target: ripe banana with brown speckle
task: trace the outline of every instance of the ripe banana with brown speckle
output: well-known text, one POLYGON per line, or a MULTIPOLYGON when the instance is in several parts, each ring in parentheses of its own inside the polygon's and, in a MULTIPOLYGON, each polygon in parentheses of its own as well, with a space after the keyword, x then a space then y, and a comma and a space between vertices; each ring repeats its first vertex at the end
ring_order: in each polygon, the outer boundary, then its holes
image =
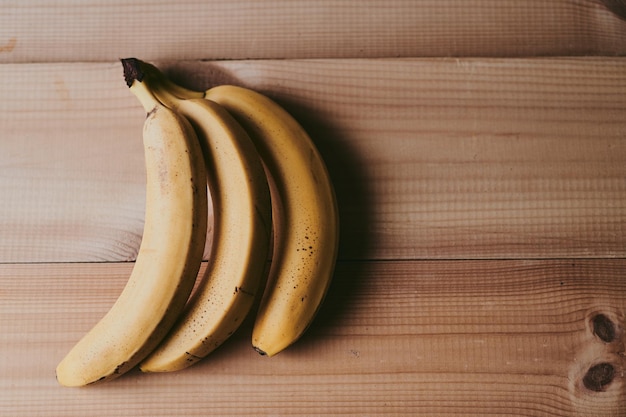
POLYGON ((261 161, 254 145, 246 132, 224 108, 213 102, 202 99, 181 100, 164 89, 157 76, 147 80, 158 99, 188 119, 196 131, 202 146, 208 174, 208 182, 214 213, 213 242, 206 272, 176 325, 155 351, 140 364, 140 369, 145 372, 166 372, 179 370, 190 366, 206 356, 219 346, 236 331, 251 310, 265 276, 272 231, 272 212, 269 187, 261 161))
POLYGON ((142 75, 133 59, 124 59, 123 63, 126 79, 131 91, 136 95, 147 113, 143 131, 147 187, 144 231, 138 255, 128 282, 115 303, 105 315, 70 351, 56 368, 57 381, 64 386, 81 386, 114 378, 130 370, 152 351, 167 333, 181 312, 191 292, 201 264, 206 237, 207 212, 206 173, 197 137, 187 121, 159 102, 142 81, 142 75))

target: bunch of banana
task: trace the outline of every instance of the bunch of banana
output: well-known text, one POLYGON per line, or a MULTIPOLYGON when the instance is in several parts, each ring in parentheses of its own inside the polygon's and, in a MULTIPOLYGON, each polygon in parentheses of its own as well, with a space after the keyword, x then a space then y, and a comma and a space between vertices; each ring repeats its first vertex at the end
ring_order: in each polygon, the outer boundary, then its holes
POLYGON ((186 368, 208 355, 236 331, 261 295, 252 333, 252 345, 260 354, 272 356, 285 349, 301 336, 313 319, 328 289, 333 273, 338 247, 338 213, 335 195, 327 170, 319 153, 303 128, 277 103, 252 90, 233 86, 219 86, 203 92, 189 90, 173 83, 153 65, 133 58, 122 60, 127 83, 148 114, 144 128, 147 179, 146 216, 144 234, 137 259, 127 285, 109 312, 70 352, 57 367, 57 379, 62 385, 79 386, 116 377, 137 365, 143 372, 167 372, 186 368), (207 216, 207 186, 213 207, 213 232, 210 258, 205 272, 192 294, 206 240, 207 216))

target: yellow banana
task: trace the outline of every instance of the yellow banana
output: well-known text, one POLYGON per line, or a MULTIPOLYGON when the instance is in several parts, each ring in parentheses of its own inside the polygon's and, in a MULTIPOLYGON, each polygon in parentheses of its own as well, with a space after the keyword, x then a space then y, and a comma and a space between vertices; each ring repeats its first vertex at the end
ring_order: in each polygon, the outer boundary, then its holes
POLYGON ((337 254, 339 234, 339 222, 336 198, 328 172, 321 156, 306 132, 283 108, 265 96, 248 89, 227 85, 215 87, 205 92, 200 92, 189 90, 170 81, 151 65, 152 70, 172 94, 184 99, 205 98, 218 103, 228 110, 249 134, 259 153, 269 175, 273 213, 274 243, 270 273, 253 329, 252 344, 259 353, 271 356, 278 353, 296 341, 311 323, 328 289, 334 269, 337 254))
POLYGON ((278 353, 296 341, 311 323, 328 289, 334 270, 337 253, 339 233, 339 222, 336 198, 328 172, 319 152, 301 125, 281 107, 266 96, 245 88, 225 85, 212 88, 205 93, 205 98, 218 103, 228 110, 250 135, 270 175, 275 223, 274 244, 270 274, 253 329, 252 344, 259 353, 271 356, 278 353))
POLYGON ((143 131, 146 172, 146 207, 143 237, 134 267, 127 283, 116 302, 100 321, 78 342, 58 365, 56 371, 58 382, 66 386, 81 386, 114 378, 131 369, 154 349, 174 323, 182 310, 191 292, 201 264, 206 235, 207 210, 206 173, 198 140, 188 122, 157 101, 147 88, 134 59, 122 60, 126 79, 131 91, 136 95, 147 113, 143 131))
POLYGON ((202 99, 180 100, 162 87, 157 77, 147 82, 153 84, 153 91, 159 100, 189 120, 197 133, 203 149, 214 214, 213 243, 206 272, 179 320, 163 342, 139 365, 143 372, 165 372, 179 370, 190 366, 207 355, 223 343, 241 324, 250 311, 261 286, 266 270, 272 229, 270 191, 261 161, 249 136, 227 111, 214 102, 202 99))

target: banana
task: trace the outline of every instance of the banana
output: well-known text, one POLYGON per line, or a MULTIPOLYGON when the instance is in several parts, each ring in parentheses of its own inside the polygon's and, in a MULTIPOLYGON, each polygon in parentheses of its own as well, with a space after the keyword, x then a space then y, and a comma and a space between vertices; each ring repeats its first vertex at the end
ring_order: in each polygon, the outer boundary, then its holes
POLYGON ((337 257, 339 233, 339 220, 336 196, 326 167, 318 151, 302 126, 280 106, 266 96, 245 88, 226 85, 215 87, 204 92, 189 90, 170 81, 153 66, 148 65, 150 70, 170 93, 184 99, 204 98, 217 103, 224 107, 247 131, 254 143, 269 175, 274 231, 274 241, 271 265, 268 280, 253 328, 252 345, 261 355, 274 356, 298 340, 313 320, 325 296, 331 281, 337 257))
POLYGON ((262 355, 273 356, 294 343, 303 334, 314 318, 325 296, 333 275, 337 254, 339 234, 339 218, 335 193, 326 167, 317 149, 301 125, 279 105, 264 95, 242 87, 224 85, 212 88, 205 93, 205 98, 218 103, 228 110, 250 135, 269 173, 275 223, 274 244, 270 273, 253 328, 252 341, 253 347, 262 355))
POLYGON ((206 173, 198 140, 188 122, 163 105, 149 92, 134 59, 122 60, 127 83, 147 113, 143 129, 146 175, 146 198, 144 231, 139 251, 131 274, 118 299, 104 316, 69 352, 56 367, 57 382, 65 386, 81 386, 118 377, 132 368, 154 349, 171 327, 182 310, 192 290, 201 264, 206 236, 207 212, 206 173))
POLYGON ((270 247, 272 228, 270 192, 262 163, 249 136, 227 111, 214 102, 202 99, 181 100, 162 88, 157 77, 146 82, 153 84, 153 91, 159 100, 179 113, 191 122, 197 133, 203 149, 208 175, 208 184, 214 212, 213 243, 205 275, 189 301, 181 317, 166 338, 139 366, 143 372, 166 372, 180 370, 190 366, 206 356, 220 345, 236 331, 251 310, 257 294, 261 290, 270 247))

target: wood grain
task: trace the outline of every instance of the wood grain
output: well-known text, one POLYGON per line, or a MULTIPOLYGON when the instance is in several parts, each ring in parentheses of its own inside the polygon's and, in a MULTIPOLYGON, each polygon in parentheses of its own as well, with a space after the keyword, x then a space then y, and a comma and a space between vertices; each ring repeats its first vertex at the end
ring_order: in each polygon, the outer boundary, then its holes
POLYGON ((301 1, 202 1, 104 2, 100 0, 28 1, 7 0, 0 10, 0 417, 219 416, 542 416, 626 417, 626 57, 626 14, 623 0, 488 1, 430 0, 301 1), (326 160, 339 197, 341 228, 339 262, 329 294, 312 327, 296 345, 272 359, 260 357, 250 348, 250 319, 227 343, 198 365, 177 374, 129 374, 110 384, 70 390, 57 385, 53 370, 69 348, 108 310, 125 284, 141 241, 145 198, 142 141, 143 110, 125 86, 118 58, 130 56, 154 61, 178 82, 198 90, 226 82, 254 88, 277 100, 305 125, 326 160))
MULTIPOLYGON (((200 62, 159 62, 169 75, 188 86, 200 89, 226 82, 248 86, 272 96, 296 116, 310 132, 328 164, 338 194, 342 221, 340 259, 606 258, 626 256, 626 61, 622 58, 571 58, 567 59, 461 59, 309 60, 200 62)), ((134 260, 142 234, 145 193, 141 136, 143 111, 123 83, 120 63, 0 64, 0 262, 77 262, 134 260)))
POLYGON ((112 61, 121 57, 137 55, 148 60, 166 59, 187 60, 207 59, 290 58, 357 58, 436 56, 482 56, 623 55, 626 51, 626 21, 621 18, 614 2, 602 2, 598 0, 525 1, 399 0, 367 0, 334 2, 322 0, 284 0, 261 3, 247 0, 198 2, 193 0, 144 2, 128 1, 75 0, 63 2, 4 0, 0 17, 0 62, 28 62, 112 61))
POLYGON ((108 309, 127 279, 132 263, 100 264, 0 264, 0 416, 138 416, 205 415, 208 409, 212 415, 413 415, 436 416, 505 415, 528 416, 624 416, 626 319, 626 260, 512 261, 416 261, 342 262, 338 266, 334 282, 320 315, 305 337, 292 348, 271 359, 260 357, 250 348, 248 324, 223 346, 199 365, 175 374, 128 374, 113 383, 82 389, 61 388, 54 379, 55 364, 79 337, 108 309), (588 383, 590 373, 598 364, 614 370, 611 378, 600 378, 601 386, 588 383))

